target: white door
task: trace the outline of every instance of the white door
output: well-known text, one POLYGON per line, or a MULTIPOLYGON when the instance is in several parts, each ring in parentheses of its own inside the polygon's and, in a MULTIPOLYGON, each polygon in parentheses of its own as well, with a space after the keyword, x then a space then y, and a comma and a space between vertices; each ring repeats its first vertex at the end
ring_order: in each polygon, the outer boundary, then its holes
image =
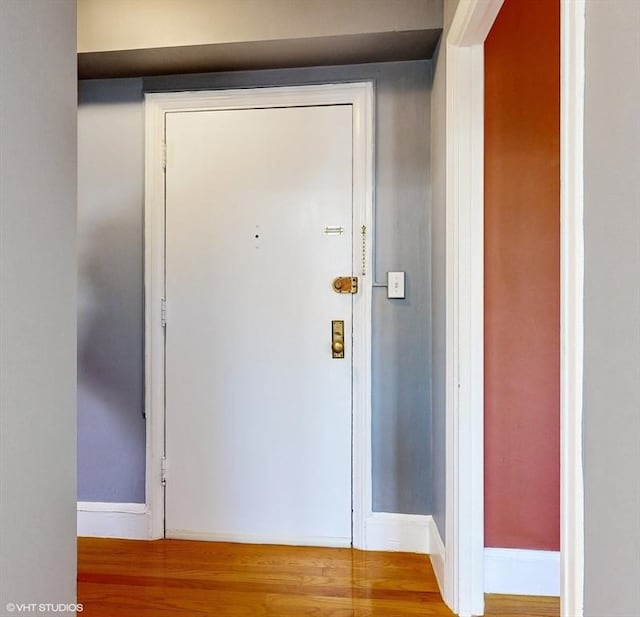
POLYGON ((167 472, 165 522, 167 537, 345 546, 351 544, 352 296, 332 291, 333 278, 352 275, 352 105, 176 112, 166 114, 167 167, 166 174, 166 446, 167 472), (332 359, 332 320, 344 320, 345 358, 332 359))

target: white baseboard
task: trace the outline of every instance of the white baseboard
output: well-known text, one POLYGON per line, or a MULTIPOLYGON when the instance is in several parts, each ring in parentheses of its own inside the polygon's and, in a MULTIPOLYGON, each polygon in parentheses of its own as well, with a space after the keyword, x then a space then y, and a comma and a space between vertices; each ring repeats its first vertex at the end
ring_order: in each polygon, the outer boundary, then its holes
POLYGON ((485 593, 548 596, 560 596, 560 551, 548 551, 490 548, 485 548, 484 555, 484 587, 485 593))
POLYGON ((276 545, 303 546, 333 547, 338 548, 346 548, 351 546, 351 537, 326 537, 304 536, 295 537, 289 536, 259 535, 231 533, 218 533, 196 532, 178 529, 166 529, 166 537, 171 539, 194 540, 217 542, 221 542, 276 545))
POLYGON ((150 539, 150 516, 146 504, 121 503, 84 502, 77 502, 77 535, 85 537, 100 537, 134 539, 150 539))
POLYGON ((444 597, 445 558, 445 546, 436 523, 432 518, 430 526, 430 558, 432 565, 438 584, 441 595, 444 597))
POLYGON ((374 513, 365 519, 365 550, 409 552, 426 554, 430 553, 430 529, 432 521, 431 515, 412 515, 393 513, 374 513))
MULTIPOLYGON (((392 513, 374 513, 365 520, 365 550, 411 552, 429 554, 435 525, 430 515, 412 515, 392 513)), ((110 503, 94 502, 78 502, 77 536, 137 539, 150 539, 150 514, 145 504, 110 503)), ((324 546, 350 546, 351 538, 304 538, 272 537, 219 534, 196 534, 180 530, 167 530, 167 537, 248 543, 324 546)))

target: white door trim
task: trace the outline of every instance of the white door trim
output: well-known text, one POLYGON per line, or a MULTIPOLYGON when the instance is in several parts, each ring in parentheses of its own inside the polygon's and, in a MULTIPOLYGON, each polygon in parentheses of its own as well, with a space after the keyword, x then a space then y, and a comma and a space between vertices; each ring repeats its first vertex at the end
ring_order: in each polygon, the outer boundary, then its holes
MULTIPOLYGON (((483 294, 484 42, 504 0, 460 0, 447 39, 446 85, 447 129, 446 209, 447 213, 446 366, 446 531, 443 597, 453 611, 463 617, 484 614, 484 569, 483 410, 483 294)), ((564 617, 581 617, 583 602, 583 530, 582 417, 583 318, 583 192, 584 0, 562 0, 561 5, 561 434, 561 612, 564 617)))
POLYGON ((484 256, 483 227, 483 46, 461 47, 448 45, 447 50, 446 187, 446 479, 445 580, 444 598, 454 612, 461 615, 482 615, 484 605, 482 567, 484 540, 483 421, 483 304, 484 256))
POLYGON ((461 616, 482 615, 484 611, 484 446, 483 441, 484 417, 484 292, 484 42, 504 0, 463 0, 458 4, 446 41, 446 340, 446 518, 443 598, 454 612, 461 616))
POLYGON ((164 537, 164 497, 161 478, 161 468, 165 442, 164 421, 164 330, 162 326, 161 309, 164 292, 164 130, 166 113, 180 111, 265 108, 270 107, 348 104, 353 106, 353 268, 361 283, 353 311, 353 445, 352 457, 353 545, 358 548, 366 548, 365 522, 372 514, 371 435, 371 319, 372 259, 374 172, 374 92, 372 82, 359 82, 306 86, 145 94, 145 371, 147 430, 146 476, 146 499, 151 521, 151 538, 164 537), (362 227, 366 227, 364 273, 362 267, 362 227))
POLYGON ((584 591, 584 502, 582 446, 583 368, 584 243, 583 222, 583 154, 585 59, 584 48, 586 4, 584 0, 562 0, 561 5, 561 296, 561 506, 560 540, 561 616, 566 617, 582 617, 584 591))

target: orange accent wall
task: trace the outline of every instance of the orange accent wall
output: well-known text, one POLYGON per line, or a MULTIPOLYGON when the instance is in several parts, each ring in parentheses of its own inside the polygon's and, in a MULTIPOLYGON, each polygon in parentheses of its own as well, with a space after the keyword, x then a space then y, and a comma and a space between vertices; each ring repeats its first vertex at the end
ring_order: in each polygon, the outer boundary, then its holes
POLYGON ((506 0, 485 44, 485 546, 494 547, 559 550, 559 234, 560 187, 559 174, 560 86, 559 77, 560 55, 559 0, 506 0))

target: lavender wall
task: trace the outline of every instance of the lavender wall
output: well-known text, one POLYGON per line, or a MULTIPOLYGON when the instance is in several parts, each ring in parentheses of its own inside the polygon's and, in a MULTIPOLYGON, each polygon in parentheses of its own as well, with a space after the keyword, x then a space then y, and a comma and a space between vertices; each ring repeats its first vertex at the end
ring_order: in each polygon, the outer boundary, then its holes
POLYGON ((168 76, 127 80, 81 81, 79 116, 80 148, 80 198, 79 215, 80 263, 79 432, 79 499, 91 501, 144 502, 144 424, 141 414, 143 376, 142 267, 143 117, 143 91, 204 89, 374 80, 376 88, 376 236, 378 280, 385 280, 387 270, 407 271, 407 297, 403 300, 388 300, 384 288, 373 289, 373 506, 376 511, 430 514, 432 501, 431 376, 430 160, 429 155, 431 61, 417 61, 332 67, 168 76))
POLYGON ((143 339, 143 116, 141 79, 80 82, 78 118, 78 248, 79 252, 78 387, 78 501, 140 503, 145 502, 145 445, 143 339))

